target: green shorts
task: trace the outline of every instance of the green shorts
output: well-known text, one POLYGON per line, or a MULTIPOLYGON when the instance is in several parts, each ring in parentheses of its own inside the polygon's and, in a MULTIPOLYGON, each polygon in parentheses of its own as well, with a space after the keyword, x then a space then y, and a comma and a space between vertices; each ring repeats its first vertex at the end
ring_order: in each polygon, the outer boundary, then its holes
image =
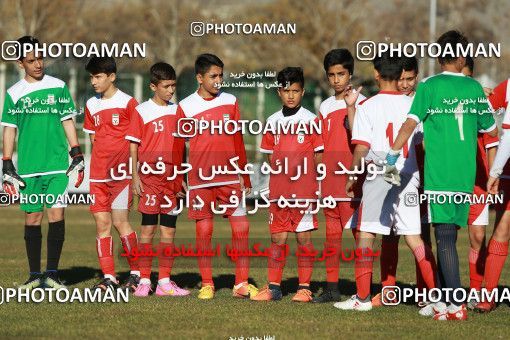
POLYGON ((444 202, 439 199, 435 203, 433 199, 429 201, 429 222, 433 223, 442 224, 455 224, 461 227, 466 227, 469 215, 470 203, 460 202, 462 203, 445 200, 444 202))
POLYGON ((58 174, 45 175, 23 178, 26 183, 26 188, 21 191, 20 204, 21 211, 30 212, 42 212, 45 206, 48 208, 63 208, 67 206, 65 201, 63 199, 67 193, 68 179, 65 173, 56 173, 58 174))

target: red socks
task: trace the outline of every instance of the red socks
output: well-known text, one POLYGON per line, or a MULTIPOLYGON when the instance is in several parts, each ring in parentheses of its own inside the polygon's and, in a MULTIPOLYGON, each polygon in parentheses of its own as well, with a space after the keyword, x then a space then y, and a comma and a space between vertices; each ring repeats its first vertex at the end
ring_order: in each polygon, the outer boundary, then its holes
POLYGON ((380 264, 381 276, 381 282, 383 287, 388 286, 396 286, 396 273, 397 269, 399 252, 398 250, 399 236, 393 236, 389 235, 387 236, 383 236, 381 246, 380 264))
MULTIPOLYGON (((358 297, 363 300, 367 298, 370 294, 372 280, 373 264, 373 256, 356 256, 355 261, 355 274, 357 293, 358 297)), ((370 252, 369 248, 363 248, 363 255, 368 251, 370 252)))
POLYGON ((329 283, 337 283, 339 278, 339 273, 340 259, 342 248, 342 227, 339 219, 334 218, 326 216, 326 241, 324 245, 326 249, 334 249, 336 255, 327 257, 325 262, 326 270, 326 281, 329 283))
POLYGON ((139 245, 140 253, 143 254, 148 254, 146 255, 141 255, 139 259, 139 261, 140 277, 143 278, 150 279, 152 264, 153 257, 152 254, 152 243, 140 243, 139 245))
POLYGON ((469 254, 469 263, 470 285, 471 289, 481 290, 484 274, 484 270, 486 258, 486 250, 487 249, 483 248, 478 251, 470 247, 469 254))
MULTIPOLYGON (((297 260, 298 266, 298 276, 300 285, 310 285, 311 278, 313 271, 313 266, 315 258, 312 256, 298 256, 297 260)), ((314 252, 314 248, 311 242, 304 245, 298 247, 298 254, 301 253, 310 254, 314 252)))
POLYGON ((113 254, 113 240, 111 236, 101 238, 96 238, 96 247, 98 255, 100 266, 102 271, 104 275, 109 275, 115 278, 115 270, 113 254))
POLYGON ((493 239, 492 238, 489 242, 487 253, 488 251, 485 268, 487 268, 485 273, 486 290, 491 291, 496 288, 497 288, 499 280, 506 258, 508 254, 508 242, 499 242, 493 239))
POLYGON ((283 269, 285 265, 286 261, 287 253, 288 246, 285 244, 279 245, 272 243, 270 247, 270 255, 268 258, 268 279, 270 283, 275 283, 280 284, 282 280, 283 269))
POLYGON ((424 244, 414 249, 413 253, 415 257, 416 263, 417 261, 422 276, 426 286, 426 288, 430 289, 435 288, 435 278, 436 266, 434 257, 430 247, 426 246, 424 244))
MULTIPOLYGON (((247 251, 249 248, 249 222, 246 215, 242 216, 229 216, 229 221, 231 225, 232 235, 232 243, 233 249, 237 249, 239 251, 247 251)), ((236 259, 235 285, 248 281, 249 273, 249 265, 250 261, 249 257, 240 257, 236 259)))
MULTIPOLYGON (((211 240, 213 228, 213 220, 211 219, 196 220, 196 244, 197 250, 201 250, 203 251, 211 249, 211 240)), ((209 256, 205 256, 201 257, 197 257, 198 261, 198 264, 202 279, 202 286, 209 285, 213 286, 214 285, 212 277, 212 258, 209 256)))
POLYGON ((131 270, 132 271, 139 271, 139 267, 138 258, 134 256, 131 256, 131 253, 133 250, 138 248, 138 242, 136 232, 131 232, 130 234, 122 236, 120 236, 123 248, 125 252, 125 253, 130 254, 127 258, 128 263, 131 270))
POLYGON ((172 266, 173 266, 174 258, 171 254, 174 252, 174 243, 160 242, 158 248, 158 253, 159 269, 158 280, 166 278, 170 278, 172 266))

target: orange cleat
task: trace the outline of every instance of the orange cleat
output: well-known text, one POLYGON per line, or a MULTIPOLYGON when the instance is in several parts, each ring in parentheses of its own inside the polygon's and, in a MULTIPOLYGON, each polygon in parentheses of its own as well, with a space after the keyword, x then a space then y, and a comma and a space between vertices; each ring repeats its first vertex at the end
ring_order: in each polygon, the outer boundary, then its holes
POLYGON ((299 302, 311 302, 313 299, 312 292, 308 289, 299 289, 292 299, 292 301, 299 302))

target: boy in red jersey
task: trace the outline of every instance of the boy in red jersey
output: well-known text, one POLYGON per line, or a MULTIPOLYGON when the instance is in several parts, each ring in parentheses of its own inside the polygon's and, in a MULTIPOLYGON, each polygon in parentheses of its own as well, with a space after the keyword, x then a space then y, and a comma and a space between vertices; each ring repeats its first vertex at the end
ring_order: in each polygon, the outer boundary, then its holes
POLYGON ((182 139, 175 141, 174 135, 176 128, 176 113, 177 105, 170 101, 175 92, 176 84, 176 74, 174 68, 169 64, 160 62, 153 65, 150 70, 150 87, 154 94, 152 98, 136 107, 136 115, 132 121, 129 132, 126 139, 131 141, 130 149, 132 169, 137 169, 137 160, 141 165, 140 171, 133 171, 132 189, 134 194, 140 196, 138 208, 142 215, 141 232, 139 247, 142 254, 151 254, 141 256, 139 260, 141 279, 134 296, 147 297, 151 290, 151 283, 150 278, 153 255, 152 250, 152 241, 158 225, 158 213, 161 237, 157 252, 159 267, 159 275, 157 287, 155 294, 159 296, 183 296, 188 295, 189 291, 178 287, 176 283, 170 280, 170 275, 174 258, 172 257, 178 212, 177 205, 177 199, 181 196, 182 180, 180 175, 173 180, 168 180, 174 173, 175 158, 182 160, 182 139))
MULTIPOLYGON (((510 83, 508 79, 499 84, 493 91, 489 98, 492 107, 496 110, 504 110, 504 116, 502 124, 503 133, 501 137, 499 147, 489 174, 490 174, 487 186, 489 193, 496 194, 498 189, 504 193, 503 204, 496 204, 496 214, 495 227, 487 248, 487 255, 484 274, 485 288, 490 292, 496 289, 508 254, 508 248, 510 235, 510 166, 507 162, 510 155, 509 148, 510 111, 507 106, 510 101, 510 83)), ((483 313, 491 311, 497 307, 495 301, 481 301, 475 307, 475 311, 483 313)))
MULTIPOLYGON (((470 207, 468 222, 468 229, 470 241, 469 259, 470 288, 479 291, 481 290, 484 275, 487 252, 485 241, 485 232, 486 228, 489 224, 489 204, 481 203, 473 203, 470 207)), ((485 133, 479 133, 478 137, 477 154, 477 163, 476 177, 474 189, 474 194, 478 196, 486 195, 486 185, 488 178, 488 172, 491 167, 496 154, 497 145, 499 144, 499 140, 498 136, 492 137, 485 133)), ((474 69, 474 59, 468 56, 466 59, 466 66, 462 69, 462 73, 467 76, 473 77, 474 69)), ((467 308, 472 309, 477 305, 474 301, 468 301, 467 308)))
MULTIPOLYGON (((118 230, 125 253, 131 254, 133 249, 137 248, 137 237, 128 220, 128 214, 132 199, 132 195, 130 187, 130 176, 117 178, 116 171, 121 164, 127 167, 129 159, 129 142, 125 138, 137 105, 137 101, 117 88, 114 83, 116 76, 116 64, 114 59, 110 57, 92 57, 86 65, 86 69, 90 74, 91 83, 97 95, 87 101, 85 111, 84 131, 90 135, 92 150, 90 169, 90 194, 94 195, 96 201, 90 207, 96 223, 97 233, 97 241, 96 245, 100 264, 104 276, 102 280, 93 287, 104 290, 117 287, 118 283, 115 272, 113 252, 113 240, 111 234, 112 225, 118 230)), ((127 280, 123 286, 134 292, 139 281, 138 259, 132 255, 127 258, 131 271, 127 280)))
POLYGON ((327 257, 326 262, 327 285, 321 296, 315 297, 313 301, 318 303, 340 301, 340 293, 338 287, 340 256, 342 249, 342 233, 344 228, 350 228, 355 236, 358 219, 358 212, 361 196, 361 186, 358 185, 355 198, 347 197, 344 190, 347 177, 334 173, 339 168, 337 163, 340 162, 348 168, 351 163, 354 146, 350 144, 351 138, 352 125, 357 105, 366 97, 360 94, 361 87, 356 90, 352 88, 350 82, 354 69, 354 59, 348 49, 335 49, 328 52, 324 59, 324 68, 329 84, 333 89, 335 93, 321 103, 318 116, 322 123, 322 136, 324 144, 324 151, 322 159, 328 173, 321 183, 321 191, 322 197, 332 196, 336 202, 336 208, 325 208, 324 213, 326 220, 326 238, 325 247, 329 249, 335 249, 335 255, 327 257))
MULTIPOLYGON (((258 301, 280 300, 282 298, 281 285, 282 275, 286 260, 288 246, 286 244, 289 233, 295 233, 299 250, 309 254, 314 252, 310 231, 317 230, 317 216, 313 212, 317 198, 318 186, 316 165, 321 162, 321 153, 324 147, 320 133, 310 130, 305 133, 279 133, 278 127, 305 124, 310 127, 312 122, 318 122, 317 116, 300 105, 304 94, 304 78, 302 69, 297 67, 287 67, 278 73, 277 78, 279 85, 278 93, 284 107, 269 117, 267 123, 276 130, 264 134, 259 151, 268 154, 268 160, 272 168, 276 168, 279 164, 288 163, 287 173, 271 174, 269 184, 269 198, 270 202, 269 213, 269 224, 272 242, 268 259, 268 278, 269 284, 251 299, 258 301), (302 173, 296 180, 292 179, 302 164, 306 164, 306 168, 311 170, 302 173), (284 207, 280 202, 281 196, 291 204, 284 207), (296 207, 294 203, 299 203, 301 207, 296 207)), ((297 255, 298 266, 299 288, 292 300, 298 302, 309 302, 313 299, 310 287, 314 257, 297 255)))
MULTIPOLYGON (((189 203, 188 217, 196 221, 196 245, 199 251, 205 251, 211 248, 211 241, 213 229, 213 215, 212 205, 229 203, 232 195, 242 198, 242 190, 249 194, 251 187, 249 175, 223 174, 217 174, 208 179, 214 166, 226 167, 231 171, 235 170, 230 162, 232 158, 238 157, 237 165, 242 169, 246 166, 246 153, 241 131, 234 134, 220 133, 216 131, 204 131, 189 138, 189 158, 188 162, 192 168, 188 175, 189 203)), ((180 131, 184 121, 204 120, 216 125, 229 120, 238 121, 240 117, 238 103, 236 97, 230 94, 219 91, 223 80, 223 62, 216 56, 212 54, 202 54, 197 57, 195 64, 196 77, 199 84, 198 90, 180 102, 177 109, 177 117, 180 131)), ((248 250, 249 223, 244 208, 239 204, 236 208, 229 207, 222 216, 228 217, 232 230, 232 239, 233 247, 238 250, 248 250)), ((257 289, 252 285, 248 284, 249 268, 249 258, 244 256, 237 259, 236 266, 235 284, 233 290, 233 297, 248 298, 256 293, 257 289)), ((214 286, 212 275, 211 256, 198 257, 198 263, 202 278, 202 287, 197 298, 204 299, 212 299, 214 295, 214 286)))

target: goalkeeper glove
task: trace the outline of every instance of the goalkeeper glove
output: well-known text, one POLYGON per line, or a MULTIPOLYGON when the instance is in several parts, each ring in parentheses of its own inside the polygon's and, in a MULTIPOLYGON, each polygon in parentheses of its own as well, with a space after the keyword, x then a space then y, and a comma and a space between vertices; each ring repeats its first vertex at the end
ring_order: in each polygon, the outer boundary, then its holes
POLYGON ((18 195, 20 189, 25 189, 26 185, 25 181, 18 175, 11 159, 3 159, 2 178, 2 186, 4 191, 10 195, 18 195))
POLYGON ((79 145, 78 145, 71 148, 69 154, 72 159, 72 161, 66 173, 70 180, 74 185, 77 189, 80 186, 84 178, 84 171, 85 167, 84 162, 84 158, 79 145))
POLYGON ((401 152, 390 149, 386 157, 386 163, 384 177, 383 175, 384 180, 388 182, 393 185, 400 186, 400 176, 398 171, 395 165, 400 155, 400 153, 401 152))

